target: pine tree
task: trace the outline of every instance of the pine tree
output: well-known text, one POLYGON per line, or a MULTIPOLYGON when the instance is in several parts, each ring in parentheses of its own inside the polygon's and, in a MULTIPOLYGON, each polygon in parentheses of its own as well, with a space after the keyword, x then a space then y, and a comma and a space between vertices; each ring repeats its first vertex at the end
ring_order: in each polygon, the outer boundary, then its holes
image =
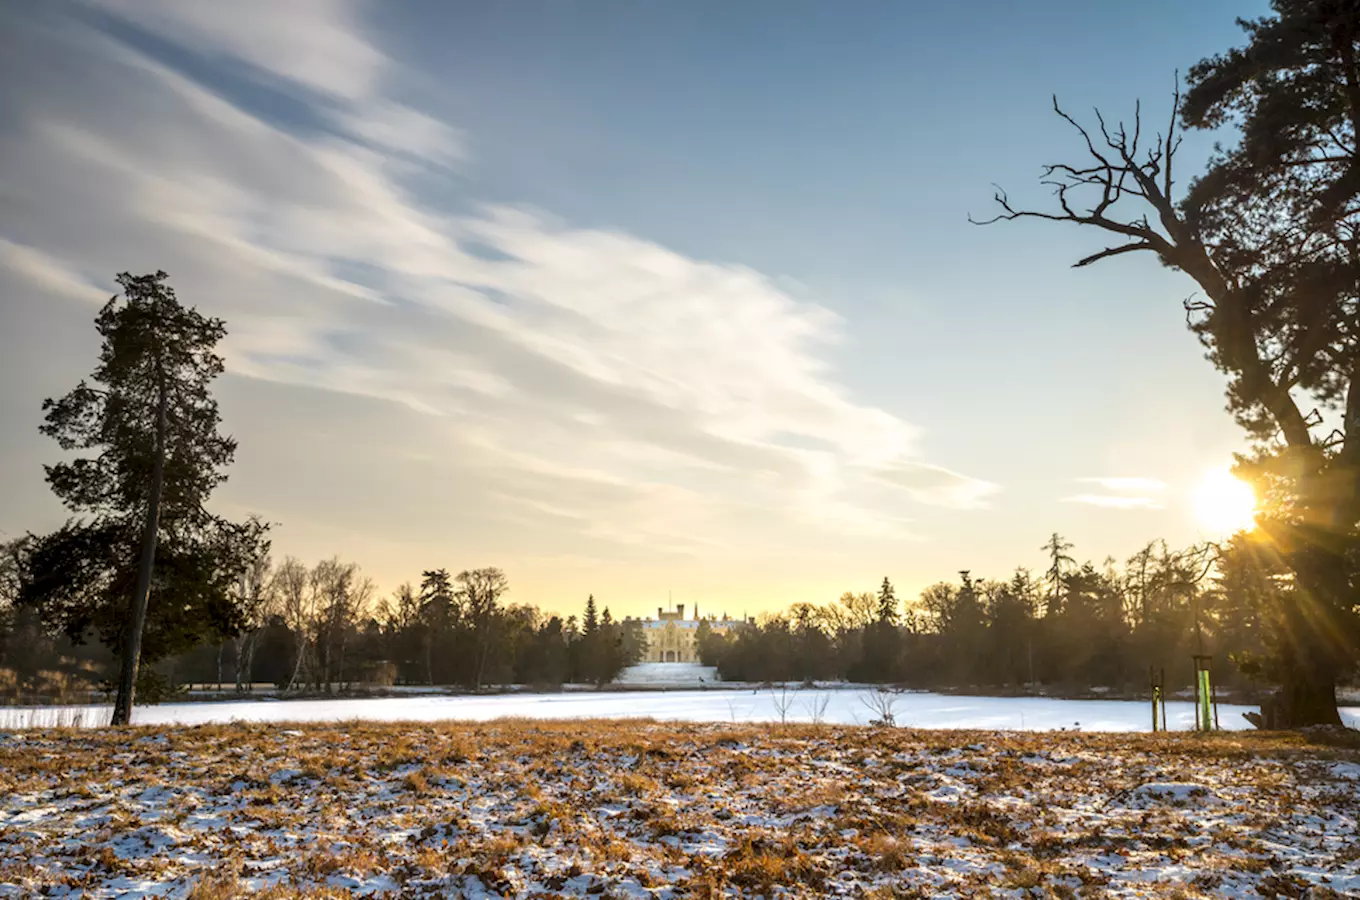
POLYGON ((1054 531, 1047 543, 1039 549, 1049 554, 1050 566, 1046 575, 1050 587, 1044 616, 1056 616, 1063 610, 1064 588, 1064 575, 1067 567, 1075 564, 1075 560, 1066 553, 1075 546, 1054 531))
POLYGON ((888 578, 885 576, 878 592, 878 623, 895 626, 898 621, 898 605, 894 589, 888 578))
POLYGON ((598 630, 599 626, 596 603, 592 593, 588 598, 585 609, 583 624, 583 635, 588 638, 593 636, 598 630))
POLYGON ((122 295, 110 299, 95 320, 104 343, 93 376, 61 399, 44 401, 44 434, 55 439, 63 451, 92 451, 96 453, 45 467, 52 492, 77 516, 55 533, 34 540, 20 601, 38 608, 45 620, 80 641, 91 627, 122 656, 112 722, 128 724, 142 660, 153 661, 204 642, 217 643, 234 635, 243 625, 235 584, 251 562, 264 556, 266 526, 254 519, 237 524, 205 511, 211 491, 224 481, 237 444, 219 433, 220 416, 209 387, 224 367, 214 348, 227 332, 223 322, 180 305, 163 272, 144 276, 118 275, 122 295))
MULTIPOLYGON (((435 646, 441 643, 447 645, 452 639, 454 631, 458 624, 458 614, 452 577, 446 568, 423 571, 419 595, 422 652, 427 683, 431 685, 436 683, 433 660, 435 646)), ((442 674, 448 674, 446 665, 442 674)))

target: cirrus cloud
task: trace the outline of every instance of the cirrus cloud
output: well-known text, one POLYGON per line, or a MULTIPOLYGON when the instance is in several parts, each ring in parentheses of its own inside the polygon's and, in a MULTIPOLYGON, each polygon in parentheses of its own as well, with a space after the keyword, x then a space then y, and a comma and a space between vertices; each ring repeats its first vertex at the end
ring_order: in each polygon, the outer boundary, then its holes
MULTIPOLYGON (((357 398, 342 416, 320 422, 321 408, 295 408, 255 425, 258 429, 366 433, 379 421, 367 401, 398 406, 422 418, 422 451, 344 438, 324 444, 343 480, 380 497, 399 466, 429 470, 423 486, 385 500, 428 527, 440 521, 440 484, 455 484, 463 539, 544 530, 539 546, 612 548, 619 553, 779 553, 793 541, 863 534, 895 539, 911 533, 905 512, 918 504, 976 509, 997 486, 915 458, 916 427, 882 410, 856 401, 825 359, 842 337, 840 317, 822 305, 793 297, 772 277, 736 263, 691 258, 621 229, 579 228, 542 210, 502 204, 455 210, 428 203, 408 178, 411 157, 446 166, 468 153, 460 130, 387 95, 401 67, 365 38, 358 7, 340 2, 213 4, 100 0, 103 11, 203 56, 245 67, 267 87, 300 95, 332 129, 293 128, 261 114, 246 102, 84 22, 46 13, 43 28, 20 21, 8 40, 0 96, 7 199, 27 212, 6 221, 0 264, 32 290, 94 297, 72 272, 167 268, 181 295, 229 322, 228 372, 263 383, 357 398)), ((260 483, 254 502, 267 508, 273 488, 260 483)), ((354 529, 363 529, 364 510, 345 510, 354 529)), ((278 471, 272 478, 301 480, 306 473, 278 471)))

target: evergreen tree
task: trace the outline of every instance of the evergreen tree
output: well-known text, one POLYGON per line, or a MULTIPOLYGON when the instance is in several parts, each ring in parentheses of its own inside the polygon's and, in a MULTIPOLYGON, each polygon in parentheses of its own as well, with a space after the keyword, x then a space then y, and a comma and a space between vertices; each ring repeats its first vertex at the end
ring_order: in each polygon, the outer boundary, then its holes
POLYGON ((1066 553, 1074 547, 1055 531, 1047 543, 1039 549, 1049 554, 1050 565, 1046 575, 1050 588, 1045 611, 1045 616, 1057 615, 1063 610, 1063 588, 1066 568, 1076 562, 1066 553))
POLYGON ((584 637, 589 638, 595 635, 599 627, 596 602, 591 593, 586 603, 582 629, 584 637))
POLYGON ((887 577, 885 576, 878 592, 878 598, 877 617, 880 624, 895 626, 898 622, 898 605, 893 586, 887 577))
POLYGON ((237 444, 219 433, 220 416, 209 388, 224 366, 214 349, 226 332, 224 322, 180 305, 163 272, 144 276, 118 275, 121 292, 101 309, 95 325, 104 342, 94 374, 61 399, 44 401, 44 434, 55 439, 63 451, 96 451, 92 454, 45 467, 48 485, 75 516, 56 532, 34 540, 20 602, 37 607, 45 620, 79 640, 92 628, 122 655, 113 716, 114 725, 129 723, 141 662, 157 660, 204 642, 215 644, 233 635, 243 626, 239 598, 233 588, 251 561, 264 555, 266 526, 254 519, 236 524, 205 510, 211 491, 224 481, 237 444))
MULTIPOLYGON (((459 617, 452 577, 446 568, 423 571, 419 597, 419 613, 426 682, 432 685, 436 683, 434 665, 435 647, 440 646, 448 653, 443 657, 451 664, 454 659, 452 644, 459 617)), ((440 674, 447 676, 442 681, 448 681, 451 673, 446 665, 440 674)))

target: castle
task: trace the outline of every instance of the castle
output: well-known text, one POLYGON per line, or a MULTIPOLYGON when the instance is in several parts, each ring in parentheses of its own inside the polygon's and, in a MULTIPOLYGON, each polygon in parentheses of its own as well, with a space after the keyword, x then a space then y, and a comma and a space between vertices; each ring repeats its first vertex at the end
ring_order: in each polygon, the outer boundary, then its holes
POLYGON ((723 634, 741 624, 741 620, 731 619, 725 614, 720 617, 699 618, 697 606, 693 618, 687 620, 684 615, 685 604, 677 604, 673 612, 658 607, 656 619, 640 619, 642 631, 646 639, 646 650, 642 662, 699 663, 697 639, 700 622, 706 622, 713 633, 723 634))

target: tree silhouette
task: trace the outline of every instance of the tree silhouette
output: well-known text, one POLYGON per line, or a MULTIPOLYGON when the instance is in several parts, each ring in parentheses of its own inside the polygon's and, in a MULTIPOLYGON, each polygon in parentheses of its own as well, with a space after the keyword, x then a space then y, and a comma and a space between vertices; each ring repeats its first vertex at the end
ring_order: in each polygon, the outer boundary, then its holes
POLYGON ((1354 4, 1319 0, 1273 0, 1274 16, 1240 23, 1248 35, 1247 46, 1201 61, 1190 70, 1188 94, 1175 96, 1166 130, 1148 141, 1137 107, 1131 125, 1109 125, 1097 111, 1097 131, 1080 125, 1054 102, 1054 110, 1079 134, 1088 158, 1081 163, 1047 165, 1042 181, 1056 196, 1056 211, 1020 210, 998 189, 999 214, 990 221, 1032 218, 1075 223, 1116 236, 1118 243, 1076 261, 1080 267, 1117 255, 1146 251, 1195 280, 1203 295, 1185 302, 1187 322, 1228 380, 1228 408, 1260 448, 1257 462, 1288 482, 1288 500, 1263 522, 1295 577, 1295 589, 1281 597, 1280 636, 1271 668, 1283 685, 1278 720, 1294 725, 1338 724, 1335 682, 1359 657, 1353 589, 1360 503, 1360 266, 1360 18, 1354 4), (1190 128, 1238 127, 1242 141, 1230 149, 1219 148, 1208 169, 1178 200, 1173 175, 1178 121, 1190 128))
POLYGON ((1049 554, 1050 565, 1046 575, 1049 585, 1049 593, 1045 610, 1045 616, 1061 614, 1063 606, 1063 591, 1065 570, 1067 566, 1075 563, 1074 559, 1067 555, 1067 551, 1072 549, 1074 545, 1063 538, 1058 533, 1054 532, 1047 543, 1039 549, 1049 554))
POLYGON ((39 608, 45 618, 78 640, 91 626, 122 654, 112 722, 129 723, 141 661, 158 659, 205 641, 216 644, 239 631, 243 619, 235 584, 252 560, 263 556, 265 526, 254 520, 237 524, 205 511, 212 490, 227 479, 223 471, 235 455, 236 443, 219 433, 220 416, 209 388, 224 367, 214 348, 226 333, 224 323, 180 304, 163 271, 149 276, 118 275, 122 295, 110 299, 95 320, 104 343, 93 376, 62 398, 44 401, 44 434, 55 439, 63 450, 97 453, 45 467, 49 485, 71 512, 89 517, 71 520, 57 532, 35 540, 21 601, 39 608))
POLYGON ((890 626, 896 626, 898 619, 898 604, 894 589, 889 579, 885 576, 878 592, 878 622, 890 626))

